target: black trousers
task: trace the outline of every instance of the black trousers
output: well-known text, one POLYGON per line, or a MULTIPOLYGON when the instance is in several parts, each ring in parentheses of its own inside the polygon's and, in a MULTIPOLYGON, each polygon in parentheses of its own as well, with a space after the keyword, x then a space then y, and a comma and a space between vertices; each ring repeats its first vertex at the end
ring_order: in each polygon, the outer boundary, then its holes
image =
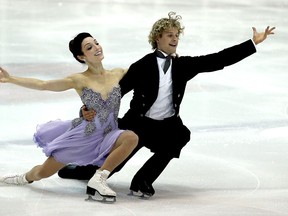
POLYGON ((128 112, 122 119, 119 119, 119 127, 122 129, 129 129, 135 132, 139 137, 139 142, 137 146, 127 159, 121 164, 112 172, 110 176, 122 169, 122 168, 131 157, 132 157, 143 147, 150 149, 153 154, 144 164, 138 171, 135 175, 132 181, 135 180, 145 180, 146 182, 151 184, 157 179, 173 158, 179 158, 181 149, 187 144, 190 139, 190 132, 188 128, 184 126, 182 120, 178 117, 174 116, 163 120, 155 120, 145 117, 139 117, 132 114, 128 112))
MULTIPOLYGON (((173 156, 165 153, 159 153, 161 152, 157 153, 154 153, 144 164, 133 177, 133 181, 135 179, 136 181, 140 180, 144 180, 152 185, 152 183, 156 180, 166 167, 173 158, 173 156)), ((144 146, 138 145, 125 161, 123 162, 116 168, 111 172, 109 177, 110 177, 116 172, 120 171, 123 167, 128 161, 131 158, 144 146)))

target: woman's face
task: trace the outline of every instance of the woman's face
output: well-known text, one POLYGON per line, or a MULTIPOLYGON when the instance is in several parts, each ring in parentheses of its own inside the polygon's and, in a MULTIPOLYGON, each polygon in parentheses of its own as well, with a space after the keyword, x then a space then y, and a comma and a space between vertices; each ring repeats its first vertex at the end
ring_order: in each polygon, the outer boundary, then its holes
POLYGON ((84 61, 88 61, 93 63, 101 61, 100 62, 104 59, 104 57, 102 48, 100 45, 97 41, 97 40, 92 37, 88 37, 84 39, 81 44, 82 51, 84 55, 81 57, 84 58, 84 61))

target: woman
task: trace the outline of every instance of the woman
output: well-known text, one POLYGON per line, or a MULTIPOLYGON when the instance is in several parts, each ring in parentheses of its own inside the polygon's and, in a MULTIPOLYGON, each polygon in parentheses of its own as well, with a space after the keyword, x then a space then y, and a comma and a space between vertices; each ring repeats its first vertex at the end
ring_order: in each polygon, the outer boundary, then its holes
POLYGON ((106 183, 108 176, 119 164, 125 160, 137 145, 138 141, 137 135, 132 130, 119 130, 117 120, 120 104, 121 96, 120 87, 118 83, 127 71, 126 69, 116 68, 112 70, 107 70, 103 68, 102 61, 104 59, 102 47, 89 33, 84 32, 77 35, 69 44, 69 48, 75 59, 81 63, 86 63, 88 67, 86 71, 74 74, 62 79, 45 81, 37 79, 12 76, 5 70, 0 67, 0 82, 5 83, 10 83, 24 87, 38 90, 63 91, 74 88, 87 108, 95 110, 98 114, 93 121, 87 121, 82 118, 66 121, 52 121, 39 126, 34 136, 34 141, 41 147, 48 158, 42 165, 38 165, 34 167, 26 173, 21 175, 8 175, 1 177, 0 181, 4 183, 22 185, 43 179, 51 176, 66 165, 70 163, 81 165, 86 165, 91 164, 100 167, 89 181, 87 188, 87 194, 94 195, 96 190, 102 196, 115 198, 116 194, 106 183))

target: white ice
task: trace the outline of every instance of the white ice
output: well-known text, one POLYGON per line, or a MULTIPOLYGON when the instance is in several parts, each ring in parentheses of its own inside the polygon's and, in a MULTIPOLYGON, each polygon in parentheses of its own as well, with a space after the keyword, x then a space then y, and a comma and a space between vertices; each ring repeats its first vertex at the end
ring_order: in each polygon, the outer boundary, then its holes
MULTIPOLYGON (((179 55, 199 55, 211 53, 244 41, 252 37, 252 25, 262 32, 267 25, 276 26, 275 34, 257 46, 257 53, 235 65, 218 72, 199 75, 189 82, 182 106, 181 115, 185 123, 191 131, 191 140, 183 149, 180 159, 174 159, 154 184, 156 193, 149 201, 127 196, 129 185, 134 174, 151 155, 147 149, 143 149, 131 159, 121 171, 109 179, 108 183, 118 193, 117 202, 111 205, 99 203, 84 202, 87 181, 65 180, 56 175, 27 186, 14 186, 0 185, 0 216, 72 216, 77 215, 174 216, 281 216, 288 215, 288 51, 287 43, 288 33, 288 0, 282 0, 180 0, 176 1, 166 0, 114 0, 110 1, 100 0, 68 1, 45 0, 0 0, 0 65, 15 75, 47 79, 59 78, 85 69, 74 60, 68 49, 68 42, 79 32, 87 31, 94 35, 103 46, 105 57, 104 64, 106 68, 126 67, 147 53, 152 51, 146 39, 152 25, 159 18, 166 17, 169 11, 174 11, 182 16, 185 29, 178 48, 179 55)), ((56 93, 35 91, 8 84, 0 84, 0 175, 13 172, 22 173, 45 160, 43 153, 31 140, 37 124, 56 119, 70 119, 77 117, 81 104, 80 100, 74 91, 56 93)), ((128 109, 130 94, 122 99, 121 115, 128 109)))

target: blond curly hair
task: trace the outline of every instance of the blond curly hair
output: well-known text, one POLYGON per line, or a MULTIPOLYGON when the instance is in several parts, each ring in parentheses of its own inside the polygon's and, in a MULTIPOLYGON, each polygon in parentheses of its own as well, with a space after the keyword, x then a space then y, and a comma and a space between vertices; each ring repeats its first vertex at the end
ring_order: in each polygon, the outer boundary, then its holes
POLYGON ((184 26, 181 25, 180 20, 183 18, 179 15, 175 15, 177 14, 174 12, 169 12, 168 14, 168 18, 162 18, 155 22, 152 28, 148 37, 148 41, 151 45, 152 46, 152 50, 156 49, 157 47, 156 39, 159 37, 162 37, 162 33, 167 30, 174 27, 178 29, 179 36, 184 33, 184 26))

